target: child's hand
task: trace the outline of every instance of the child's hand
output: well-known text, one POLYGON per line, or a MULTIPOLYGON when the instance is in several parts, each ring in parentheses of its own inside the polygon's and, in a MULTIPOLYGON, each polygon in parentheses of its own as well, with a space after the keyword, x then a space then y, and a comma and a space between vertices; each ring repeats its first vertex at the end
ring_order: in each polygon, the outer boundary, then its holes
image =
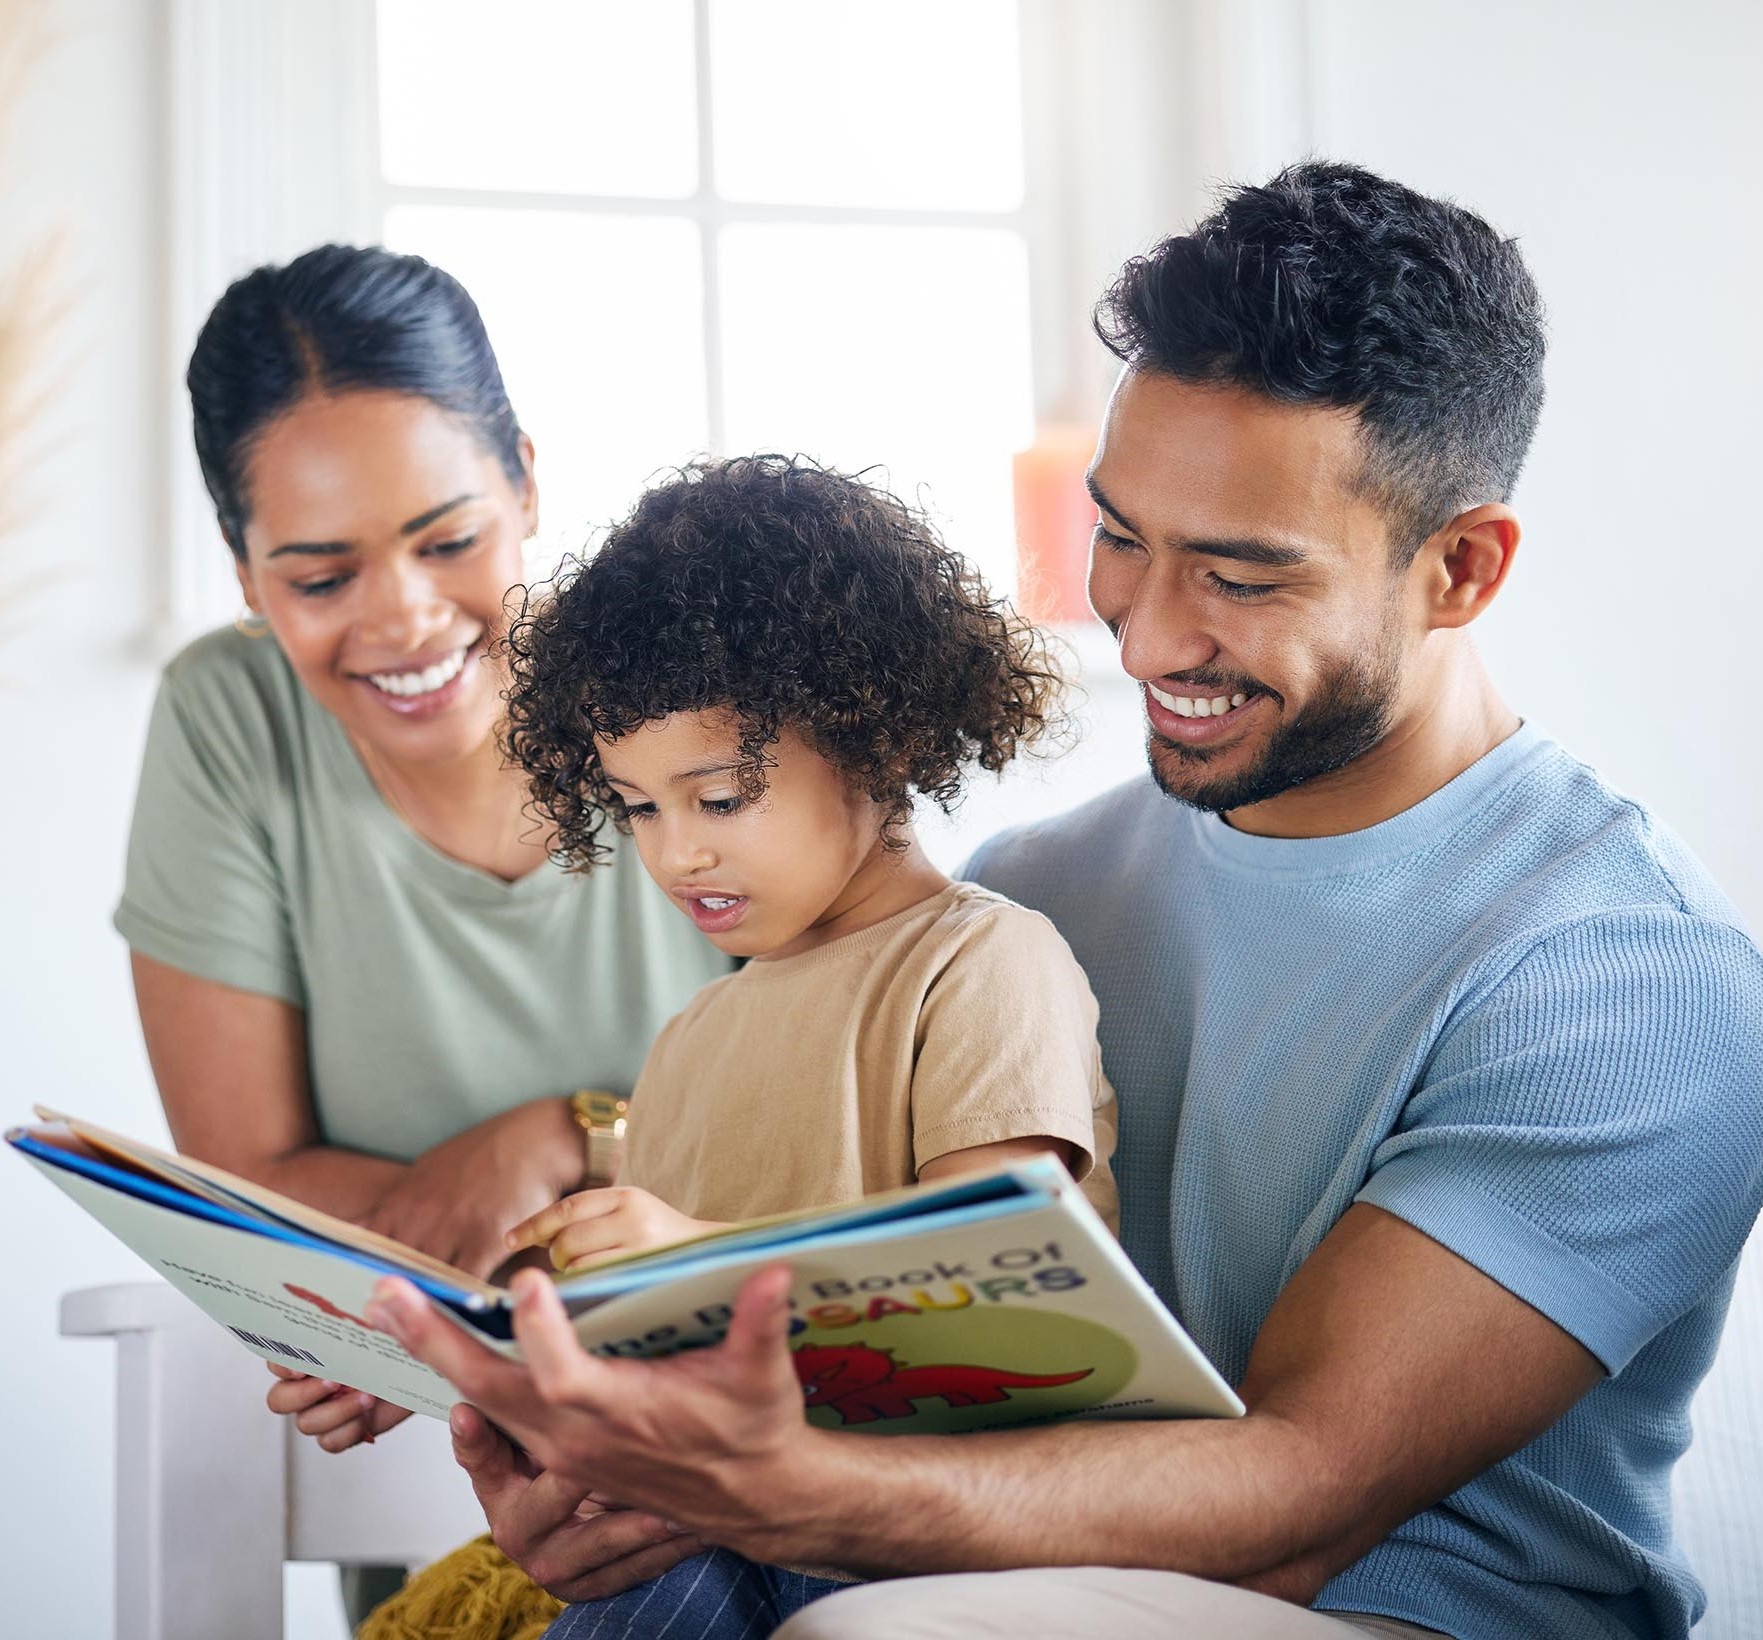
POLYGON ((630 1253, 679 1241, 725 1227, 719 1223, 691 1219, 642 1189, 618 1186, 575 1193, 517 1225, 505 1234, 505 1246, 511 1251, 548 1245, 553 1268, 563 1271, 614 1253, 630 1253))

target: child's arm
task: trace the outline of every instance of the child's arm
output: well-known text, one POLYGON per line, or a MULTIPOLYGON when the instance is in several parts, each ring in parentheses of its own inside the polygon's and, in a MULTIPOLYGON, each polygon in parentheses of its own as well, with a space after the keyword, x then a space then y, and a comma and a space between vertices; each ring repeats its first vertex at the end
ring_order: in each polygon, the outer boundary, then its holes
POLYGON ((979 1171, 1045 1153, 1054 1154, 1069 1171, 1076 1166, 1077 1148, 1068 1141, 1046 1136, 1024 1136, 971 1147, 945 1153, 926 1163, 917 1173, 918 1182, 926 1182, 958 1174, 979 1171))
POLYGON ((565 1271, 616 1253, 631 1253, 689 1239, 726 1227, 723 1223, 691 1219, 643 1189, 615 1186, 572 1194, 511 1228, 503 1238, 510 1253, 529 1247, 547 1246, 554 1269, 565 1271))

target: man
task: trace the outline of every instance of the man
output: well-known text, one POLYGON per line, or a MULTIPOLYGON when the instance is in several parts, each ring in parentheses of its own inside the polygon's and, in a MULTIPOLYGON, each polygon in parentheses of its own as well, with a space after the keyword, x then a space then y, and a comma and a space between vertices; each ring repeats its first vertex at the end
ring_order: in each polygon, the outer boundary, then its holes
POLYGON ((573 1598, 609 1594, 710 1543, 760 1561, 839 1566, 885 1580, 808 1605, 788 1636, 1225 1635, 1682 1636, 1701 1611, 1700 1587, 1672 1544, 1668 1474, 1688 1438, 1687 1403, 1715 1348, 1737 1256, 1763 1197, 1763 958, 1683 845, 1519 718, 1500 698, 1467 636, 1510 570, 1520 531, 1508 500, 1541 407, 1541 309, 1516 248, 1471 214, 1351 167, 1308 163, 1231 197, 1196 230, 1129 264, 1098 309, 1098 332, 1124 363, 1089 480, 1098 510, 1090 595, 1143 691, 1152 775, 981 849, 975 875, 1053 917, 1087 969, 1101 1004, 1104 1064, 1121 1097, 1122 1242, 1249 1405, 1242 1421, 1070 1425, 951 1439, 871 1439, 805 1429, 783 1341, 784 1271, 753 1278, 722 1348, 664 1363, 598 1362, 581 1354, 544 1282, 523 1287, 520 1330, 531 1371, 479 1351, 401 1290, 387 1291, 383 1320, 546 1466, 536 1481, 472 1412, 457 1415, 461 1449, 504 1544, 573 1598), (571 1511, 590 1486, 632 1508, 583 1520, 571 1511))

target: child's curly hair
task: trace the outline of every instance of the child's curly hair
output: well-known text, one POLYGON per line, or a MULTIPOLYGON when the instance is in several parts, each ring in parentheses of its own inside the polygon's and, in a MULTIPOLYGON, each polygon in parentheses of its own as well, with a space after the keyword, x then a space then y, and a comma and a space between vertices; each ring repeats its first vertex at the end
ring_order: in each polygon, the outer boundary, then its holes
POLYGON ((547 598, 530 597, 505 640, 512 673, 505 750, 527 774, 536 810, 555 828, 554 858, 581 869, 603 862, 610 849, 598 839, 608 819, 625 830, 623 806, 606 779, 593 738, 616 739, 676 711, 733 709, 739 722, 744 796, 763 792, 768 748, 790 724, 854 787, 885 808, 883 840, 896 847, 916 790, 947 810, 957 801, 969 763, 993 772, 1057 724, 1061 677, 1036 629, 990 595, 972 566, 942 543, 926 518, 888 492, 800 457, 765 454, 691 465, 645 493, 590 560, 566 565, 547 598))

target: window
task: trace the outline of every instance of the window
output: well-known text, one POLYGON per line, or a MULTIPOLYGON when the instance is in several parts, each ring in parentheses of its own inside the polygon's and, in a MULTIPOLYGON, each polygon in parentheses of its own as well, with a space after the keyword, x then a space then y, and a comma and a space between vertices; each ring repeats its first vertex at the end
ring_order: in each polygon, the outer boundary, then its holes
POLYGON ((379 199, 386 243, 423 254, 457 275, 479 301, 514 403, 539 451, 546 555, 574 549, 626 509, 645 480, 698 452, 802 451, 847 470, 879 467, 894 490, 929 507, 949 538, 1005 592, 1015 581, 1010 456, 1033 439, 1029 227, 1025 199, 1021 51, 1016 0, 892 0, 887 6, 827 5, 821 0, 528 0, 491 8, 471 0, 378 0, 379 199))

